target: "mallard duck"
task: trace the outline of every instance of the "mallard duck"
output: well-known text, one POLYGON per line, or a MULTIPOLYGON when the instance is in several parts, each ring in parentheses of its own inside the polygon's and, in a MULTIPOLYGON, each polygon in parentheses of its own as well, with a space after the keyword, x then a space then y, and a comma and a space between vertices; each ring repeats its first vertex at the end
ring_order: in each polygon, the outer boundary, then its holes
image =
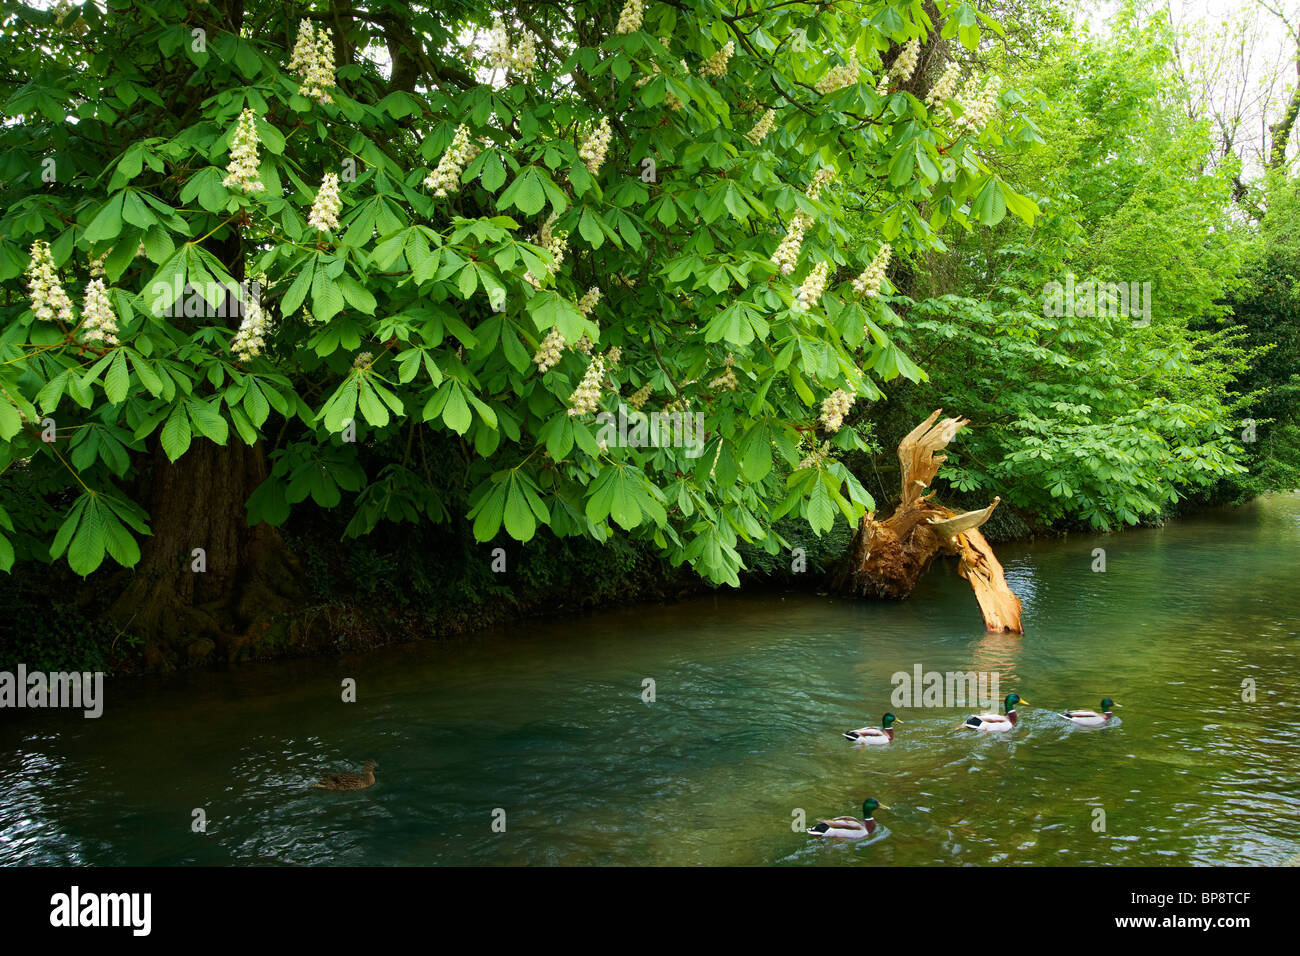
POLYGON ((367 760, 364 765, 364 773, 342 773, 326 777, 312 784, 313 787, 336 791, 350 791, 364 789, 374 785, 375 781, 374 769, 378 766, 375 760, 367 760))
POLYGON ((1011 730, 1016 724, 1017 720, 1016 705, 1020 703, 1028 703, 1013 692, 1005 698, 1004 705, 1006 712, 1005 716, 994 713, 969 716, 958 729, 965 728, 974 729, 986 732, 1003 732, 1011 730))
POLYGON ((871 835, 876 828, 877 822, 871 817, 876 809, 890 809, 873 798, 864 800, 862 820, 849 816, 843 816, 828 820, 819 820, 817 826, 808 829, 807 834, 842 839, 860 839, 871 835))
POLYGON ((1101 702, 1101 713, 1089 710, 1076 710, 1062 712, 1058 715, 1080 726, 1089 727, 1103 726, 1112 720, 1113 716, 1111 711, 1113 707, 1120 707, 1109 698, 1104 698, 1101 702))
POLYGON ((887 713, 883 716, 881 728, 867 727, 843 733, 844 738, 866 745, 888 745, 893 741, 894 732, 890 727, 894 722, 899 722, 893 713, 887 713))

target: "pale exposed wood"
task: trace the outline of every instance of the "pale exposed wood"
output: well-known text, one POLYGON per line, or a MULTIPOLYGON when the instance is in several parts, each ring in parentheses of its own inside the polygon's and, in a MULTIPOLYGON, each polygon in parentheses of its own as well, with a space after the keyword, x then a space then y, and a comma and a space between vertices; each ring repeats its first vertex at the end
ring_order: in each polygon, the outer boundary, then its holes
POLYGON ((1021 602, 1006 582, 1003 569, 988 542, 978 530, 971 529, 959 536, 959 573, 970 583, 980 607, 987 631, 1023 633, 1021 602))
POLYGON ((902 472, 902 499, 900 509, 910 508, 918 502, 924 489, 929 487, 947 456, 935 454, 946 447, 955 435, 970 420, 950 418, 935 423, 943 409, 938 409, 901 441, 897 450, 902 472))
POLYGON ((994 501, 985 509, 967 512, 950 518, 938 520, 930 519, 929 524, 932 529, 943 538, 950 538, 970 529, 978 528, 986 522, 1000 502, 1000 497, 995 497, 994 501))
POLYGON ((1020 601, 1007 585, 1002 568, 986 539, 977 529, 986 522, 1000 502, 998 497, 985 509, 958 514, 932 501, 934 493, 924 494, 946 458, 941 452, 969 420, 954 418, 939 419, 943 409, 938 409, 900 441, 898 453, 902 473, 900 502, 891 517, 879 522, 873 513, 864 516, 831 587, 839 592, 874 598, 902 598, 910 594, 920 576, 936 556, 943 552, 959 557, 959 573, 972 585, 988 631, 1023 633, 1020 601))

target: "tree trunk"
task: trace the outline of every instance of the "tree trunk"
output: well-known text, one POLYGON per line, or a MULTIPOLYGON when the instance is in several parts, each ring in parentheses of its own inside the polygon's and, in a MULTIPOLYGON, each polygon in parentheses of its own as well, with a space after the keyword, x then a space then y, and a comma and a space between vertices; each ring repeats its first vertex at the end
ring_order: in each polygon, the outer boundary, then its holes
POLYGON ((133 577, 109 611, 125 633, 145 639, 145 661, 152 670, 205 661, 217 651, 227 660, 237 659, 271 628, 273 615, 290 607, 297 591, 297 563, 284 546, 277 529, 263 523, 249 528, 245 518, 245 501, 267 474, 261 444, 251 447, 235 442, 223 447, 200 438, 174 463, 157 447, 144 498, 150 502, 152 536, 146 539, 133 577))
POLYGON ((900 442, 898 450, 902 474, 901 500, 891 517, 876 521, 874 512, 863 517, 846 555, 832 580, 832 589, 838 593, 871 598, 901 599, 910 594, 923 572, 940 552, 959 557, 959 573, 972 585, 988 631, 1023 633, 1020 601, 1006 583, 1003 571, 991 548, 978 529, 999 505, 1000 497, 983 510, 959 514, 930 501, 934 494, 923 495, 947 457, 939 453, 968 421, 951 418, 936 422, 942 410, 937 410, 900 442))

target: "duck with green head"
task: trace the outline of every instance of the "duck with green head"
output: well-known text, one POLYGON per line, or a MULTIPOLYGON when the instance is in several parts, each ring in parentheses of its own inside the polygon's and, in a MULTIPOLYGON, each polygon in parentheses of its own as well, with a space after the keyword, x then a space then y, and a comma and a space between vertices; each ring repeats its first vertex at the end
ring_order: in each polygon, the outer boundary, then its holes
POLYGON ((1061 712, 1060 716, 1080 726, 1087 727, 1096 727, 1103 726, 1110 722, 1113 718, 1112 708, 1119 707, 1111 698, 1105 698, 1101 701, 1100 712, 1088 710, 1072 710, 1061 712))
POLYGON ((1016 706, 1020 703, 1029 703, 1012 692, 1005 698, 1004 707, 1006 712, 1005 716, 995 713, 969 716, 959 728, 975 729, 984 732, 1006 732, 1014 728, 1017 722, 1016 706))
POLYGON ((861 839, 872 834, 878 824, 872 817, 876 809, 890 809, 873 798, 867 798, 863 805, 863 816, 861 820, 851 816, 843 816, 828 820, 819 820, 817 825, 806 831, 812 835, 841 839, 861 839))
POLYGON ((887 745, 892 742, 894 735, 892 724, 900 722, 893 713, 886 713, 882 719, 882 724, 881 728, 867 727, 843 733, 845 738, 863 745, 887 745))

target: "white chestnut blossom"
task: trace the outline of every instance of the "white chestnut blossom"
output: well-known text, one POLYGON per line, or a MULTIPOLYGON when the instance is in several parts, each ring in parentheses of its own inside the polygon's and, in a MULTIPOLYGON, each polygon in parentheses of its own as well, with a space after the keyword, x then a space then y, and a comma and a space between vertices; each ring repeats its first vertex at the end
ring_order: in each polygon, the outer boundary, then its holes
POLYGON ((651 384, 647 383, 627 398, 626 403, 629 407, 635 410, 640 410, 644 405, 653 392, 653 388, 651 384))
POLYGON ((817 200, 825 186, 834 180, 836 176, 835 170, 826 167, 822 167, 817 170, 805 193, 810 200, 817 200))
POLYGON ((339 228, 339 216, 341 209, 341 199, 339 193, 339 179, 336 173, 325 173, 321 186, 316 197, 308 219, 309 225, 321 231, 331 231, 339 228))
POLYGON ((523 278, 535 288, 540 289, 545 278, 555 275, 558 271, 564 259, 567 247, 568 231, 554 231, 554 223, 556 219, 556 214, 552 213, 545 222, 537 234, 531 240, 534 244, 544 246, 553 258, 553 264, 544 277, 537 277, 530 271, 525 273, 523 278))
POLYGON ((825 95, 844 87, 857 83, 861 69, 861 65, 855 53, 850 56, 849 62, 830 69, 817 83, 816 88, 818 93, 825 95))
POLYGON ((566 344, 565 339, 557 327, 553 327, 540 344, 538 349, 532 361, 537 365, 539 373, 544 373, 560 362, 566 344))
POLYGON ((852 407, 856 397, 841 389, 836 389, 822 402, 820 419, 823 427, 826 431, 833 433, 839 430, 845 417, 852 407))
POLYGON ((947 101, 954 96, 960 76, 961 69, 959 63, 951 62, 926 95, 925 102, 926 106, 935 107, 946 106, 947 101))
POLYGON ((709 383, 709 387, 714 391, 736 391, 738 384, 734 369, 734 354, 728 354, 726 359, 724 372, 709 383))
POLYGON ((773 128, 776 113, 775 109, 768 109, 751 130, 746 134, 746 138, 755 146, 759 146, 773 128))
POLYGON ((593 357, 581 381, 570 397, 569 415, 575 417, 591 413, 597 408, 605 375, 605 358, 598 355, 593 357))
POLYGON ((824 442, 818 447, 815 442, 810 453, 799 463, 798 467, 800 470, 808 468, 819 468, 828 461, 831 460, 831 451, 829 442, 824 442))
POLYGON ((553 212, 544 223, 534 240, 537 244, 545 247, 552 257, 554 261, 551 271, 553 275, 563 262, 567 245, 568 231, 556 231, 553 227, 558 216, 553 212))
POLYGON ((511 68, 518 75, 525 79, 531 78, 536 66, 537 59, 536 48, 537 37, 530 31, 525 29, 522 34, 518 44, 511 52, 511 68))
POLYGON ((323 28, 317 33, 314 58, 308 65, 307 71, 298 92, 313 99, 320 103, 332 103, 332 98, 328 91, 336 86, 334 67, 334 47, 331 33, 327 28, 323 28))
POLYGON ((588 317, 600 300, 601 294, 601 290, 595 286, 591 286, 578 302, 578 308, 584 317, 588 317))
POLYGON ((602 117, 599 124, 584 140, 578 153, 592 175, 597 175, 605 159, 612 136, 612 132, 608 118, 602 117))
POLYGON ((111 305, 102 279, 94 278, 87 285, 83 302, 82 319, 82 329, 84 341, 88 344, 100 344, 108 346, 118 345, 117 330, 117 317, 111 305))
POLYGON ((859 295, 878 296, 886 276, 886 272, 892 253, 892 247, 886 242, 876 254, 872 261, 852 283, 854 289, 859 295))
POLYGON ((333 102, 327 90, 336 86, 334 71, 334 52, 332 36, 329 30, 323 27, 317 32, 310 20, 302 19, 300 23, 297 39, 286 69, 300 76, 301 82, 298 92, 302 95, 312 98, 321 103, 333 102))
POLYGON ((488 33, 487 40, 487 60, 493 70, 508 70, 512 62, 512 54, 509 36, 501 14, 493 13, 492 26, 488 33))
POLYGON ((480 151, 479 145, 471 141, 468 127, 462 124, 457 128, 452 142, 441 158, 438 165, 424 180, 425 187, 434 190, 434 195, 440 198, 459 191, 461 175, 466 165, 474 159, 480 151))
POLYGON ((806 311, 818 304, 826 286, 829 273, 829 263, 824 260, 817 264, 805 279, 798 291, 796 299, 797 308, 806 311))
POLYGON ((304 74, 315 55, 315 34, 313 25, 310 20, 303 18, 300 22, 297 38, 289 62, 285 65, 288 71, 299 74, 304 74))
POLYGON ((884 87, 891 81, 903 83, 910 79, 915 70, 918 61, 920 46, 920 38, 913 38, 906 43, 891 66, 887 79, 881 82, 884 87))
POLYGON ((978 76, 970 76, 957 98, 962 111, 956 123, 968 132, 977 133, 985 126, 996 110, 996 103, 1000 90, 1000 79, 991 75, 980 90, 978 76))
POLYGON ((27 269, 28 285, 32 300, 32 308, 37 318, 43 321, 58 321, 71 325, 73 321, 72 303, 56 274, 50 248, 44 240, 35 240, 30 249, 31 260, 27 269))
POLYGON ((642 25, 644 10, 644 0, 627 0, 622 10, 616 29, 617 34, 628 34, 640 30, 642 25))
POLYGON ((701 75, 708 76, 725 76, 728 69, 728 62, 735 51, 735 42, 729 39, 725 45, 708 59, 701 68, 701 75))
POLYGON ((230 160, 227 170, 227 176, 222 180, 225 187, 248 193, 259 192, 265 189, 259 178, 260 161, 257 148, 259 141, 256 129, 256 117, 252 108, 245 108, 240 115, 236 129, 231 141, 230 160))
POLYGON ((256 297, 250 297, 245 300, 243 307, 243 318, 232 342, 231 349, 240 361, 248 361, 261 354, 264 348, 266 317, 256 297))
POLYGON ((771 261, 778 266, 782 274, 787 275, 791 274, 796 268, 805 231, 812 222, 811 218, 801 212, 796 212, 792 218, 785 236, 772 256, 771 261))
POLYGON ((361 370, 367 368, 373 363, 374 359, 373 353, 368 351, 364 351, 359 353, 354 359, 353 365, 354 369, 361 370))
MULTIPOLYGON (((589 317, 599 300, 601 293, 598 287, 592 286, 576 304, 583 317, 589 317)), ((577 342, 573 346, 575 350, 589 354, 594 346, 588 334, 584 332, 577 342)), ((612 353, 615 357, 613 362, 617 362, 617 357, 621 355, 621 350, 613 349, 612 353)))

